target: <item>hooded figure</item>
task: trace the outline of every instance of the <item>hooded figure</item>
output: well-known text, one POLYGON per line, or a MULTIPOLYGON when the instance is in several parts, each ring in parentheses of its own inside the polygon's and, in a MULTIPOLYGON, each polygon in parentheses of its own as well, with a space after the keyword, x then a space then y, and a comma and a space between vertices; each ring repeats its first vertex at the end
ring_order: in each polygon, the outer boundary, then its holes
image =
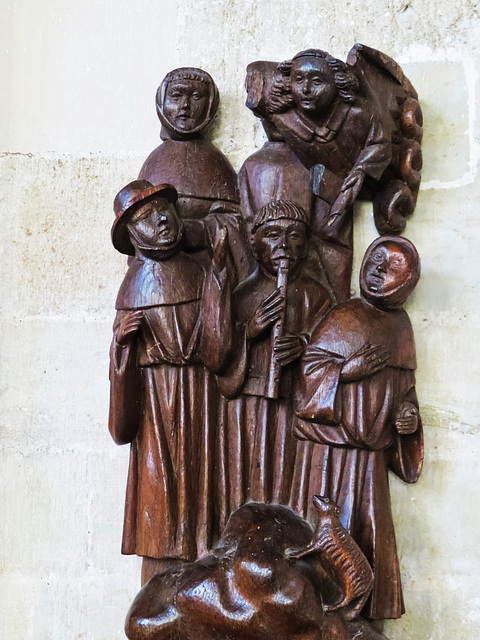
POLYGON ((222 201, 226 204, 239 204, 239 198, 236 173, 227 159, 217 147, 204 137, 204 132, 216 114, 219 102, 218 90, 211 76, 203 70, 194 68, 179 68, 168 73, 158 89, 156 97, 157 113, 162 125, 160 136, 163 142, 149 156, 142 167, 139 177, 156 184, 167 182, 176 187, 178 194, 178 211, 181 218, 204 218, 214 201, 222 201))
POLYGON ((211 76, 201 69, 187 67, 173 70, 166 75, 158 89, 156 96, 157 113, 162 125, 160 135, 162 142, 148 157, 140 170, 139 179, 145 179, 153 184, 168 183, 176 188, 178 195, 176 207, 180 218, 185 221, 184 246, 204 266, 208 266, 212 244, 212 226, 216 227, 217 219, 228 228, 229 242, 238 279, 246 277, 253 267, 239 205, 240 201, 236 173, 226 156, 203 135, 216 114, 219 103, 218 90, 211 76))
POLYGON ((310 485, 315 492, 333 499, 339 505, 341 521, 369 560, 374 571, 374 587, 361 615, 378 620, 401 617, 404 608, 389 491, 388 468, 406 482, 415 483, 421 473, 423 458, 423 434, 415 388, 416 359, 413 331, 403 304, 416 285, 420 274, 420 261, 415 247, 405 238, 382 237, 376 240, 367 250, 362 264, 360 278, 361 298, 349 300, 335 307, 315 328, 302 360, 302 371, 296 395, 296 413, 301 420, 296 429, 297 437, 318 443, 311 469, 310 485))
POLYGON ((192 561, 211 548, 217 530, 213 510, 213 474, 211 458, 216 435, 217 408, 219 397, 213 372, 218 372, 230 348, 231 327, 229 279, 227 265, 227 233, 224 227, 219 229, 211 267, 207 270, 182 250, 183 225, 175 210, 177 193, 170 184, 155 185, 143 180, 136 180, 120 191, 114 202, 116 217, 112 230, 112 240, 116 250, 128 255, 134 255, 117 297, 110 366, 111 389, 109 427, 116 444, 131 444, 122 550, 123 554, 136 554, 143 557, 142 583, 163 567, 161 563, 182 560, 192 561))

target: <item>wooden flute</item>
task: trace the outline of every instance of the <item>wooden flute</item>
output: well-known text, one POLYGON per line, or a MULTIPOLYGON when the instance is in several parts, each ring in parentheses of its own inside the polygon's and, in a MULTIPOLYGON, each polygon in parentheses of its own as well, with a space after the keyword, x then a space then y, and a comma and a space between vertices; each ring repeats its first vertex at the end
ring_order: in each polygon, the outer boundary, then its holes
POLYGON ((277 288, 284 300, 283 310, 281 316, 273 326, 271 334, 271 346, 269 368, 268 366, 265 389, 265 397, 274 399, 278 398, 280 378, 282 366, 276 360, 274 351, 275 339, 283 335, 286 316, 286 303, 288 275, 289 261, 285 259, 280 261, 277 276, 277 288))

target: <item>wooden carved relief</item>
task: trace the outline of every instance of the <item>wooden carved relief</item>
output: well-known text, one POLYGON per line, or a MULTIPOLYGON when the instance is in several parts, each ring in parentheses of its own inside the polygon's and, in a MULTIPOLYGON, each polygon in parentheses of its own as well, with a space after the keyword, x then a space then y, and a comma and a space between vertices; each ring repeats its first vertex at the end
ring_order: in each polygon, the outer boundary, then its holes
POLYGON ((142 587, 127 616, 126 633, 129 640, 299 639, 382 640, 383 620, 402 616, 404 608, 388 483, 389 470, 410 484, 419 478, 423 459, 423 433, 415 387, 416 360, 413 333, 404 304, 420 277, 420 260, 414 245, 401 234, 414 209, 420 183, 422 119, 417 93, 396 63, 384 53, 356 44, 344 62, 319 49, 304 50, 285 62, 253 61, 246 70, 247 107, 261 120, 268 140, 244 161, 238 179, 226 156, 205 137, 220 98, 212 76, 197 68, 180 68, 169 72, 156 92, 162 142, 144 162, 138 178, 124 187, 114 200, 113 247, 129 257, 129 266, 117 298, 110 366, 111 395, 109 429, 116 443, 131 444, 122 553, 142 556, 142 587), (350 298, 353 245, 353 209, 356 199, 370 199, 379 236, 367 249, 361 269, 359 298, 350 298))

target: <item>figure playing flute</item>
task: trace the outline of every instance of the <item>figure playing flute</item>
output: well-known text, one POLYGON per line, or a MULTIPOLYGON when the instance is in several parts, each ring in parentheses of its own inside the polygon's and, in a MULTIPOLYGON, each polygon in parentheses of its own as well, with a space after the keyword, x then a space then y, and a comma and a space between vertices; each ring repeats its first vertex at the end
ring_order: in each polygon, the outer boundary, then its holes
POLYGON ((260 209, 254 218, 251 233, 252 250, 257 263, 256 270, 233 291, 233 305, 236 322, 236 347, 234 356, 228 368, 219 378, 220 390, 229 401, 223 403, 218 455, 219 485, 227 488, 219 498, 220 520, 226 520, 231 513, 248 500, 289 505, 300 513, 307 513, 308 489, 304 481, 312 449, 312 443, 300 442, 293 436, 292 375, 307 343, 313 321, 324 315, 331 305, 329 295, 320 282, 304 271, 303 263, 307 253, 310 222, 307 212, 293 202, 273 201, 260 209))

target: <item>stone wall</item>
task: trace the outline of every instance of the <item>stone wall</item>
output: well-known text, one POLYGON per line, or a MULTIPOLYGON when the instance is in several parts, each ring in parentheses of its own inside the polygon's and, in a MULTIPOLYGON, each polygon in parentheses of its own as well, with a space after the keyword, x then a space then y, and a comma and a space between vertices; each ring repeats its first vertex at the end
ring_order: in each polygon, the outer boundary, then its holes
MULTIPOLYGON (((221 111, 210 134, 237 167, 263 140, 258 123, 242 104, 245 64, 256 59, 282 60, 307 47, 320 47, 343 59, 356 41, 378 48, 396 59, 419 91, 425 118, 423 185, 414 217, 405 232, 422 254, 423 277, 408 307, 415 328, 419 363, 418 384, 426 435, 425 473, 415 487, 392 480, 392 497, 408 614, 386 627, 390 640, 471 640, 480 636, 479 466, 480 354, 478 349, 480 280, 479 160, 480 156, 479 105, 480 32, 479 5, 473 0, 372 0, 296 3, 286 0, 267 1, 171 0, 167 2, 112 0, 17 2, 6 0, 1 70, 0 198, 3 257, 1 264, 1 434, 0 637, 12 640, 114 640, 122 638, 123 618, 139 584, 139 560, 119 555, 129 447, 117 448, 107 434, 108 358, 114 300, 126 264, 109 243, 113 196, 121 186, 135 177, 144 158, 159 142, 154 103, 155 89, 166 72, 175 66, 198 65, 213 74, 221 92, 221 111)), ((356 265, 375 233, 369 204, 357 210, 356 265)))

